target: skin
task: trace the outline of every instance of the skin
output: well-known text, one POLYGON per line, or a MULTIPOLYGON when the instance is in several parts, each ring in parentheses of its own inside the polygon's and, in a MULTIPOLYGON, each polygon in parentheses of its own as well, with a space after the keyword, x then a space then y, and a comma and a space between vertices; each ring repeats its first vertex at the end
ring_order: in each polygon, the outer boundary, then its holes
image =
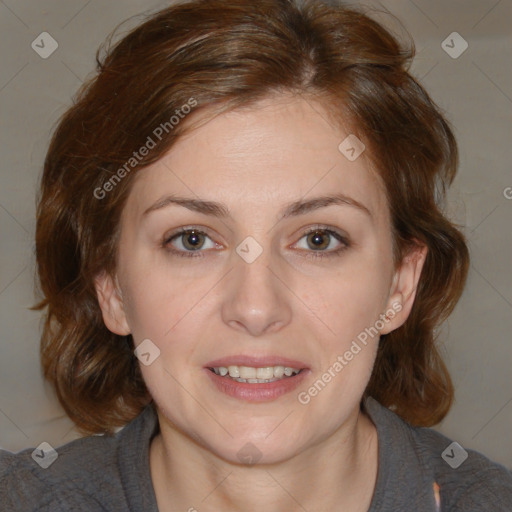
POLYGON ((393 264, 390 218, 382 184, 364 154, 351 163, 337 148, 348 134, 331 125, 321 105, 302 98, 284 95, 265 99, 255 107, 223 113, 178 140, 164 157, 138 173, 122 215, 118 270, 115 279, 102 273, 95 284, 106 327, 118 334, 132 334, 136 346, 148 337, 161 351, 154 363, 140 366, 148 388, 157 406, 160 428, 150 447, 151 476, 160 510, 237 511, 241 510, 290 511, 365 511, 370 506, 378 464, 378 441, 375 425, 358 408, 373 367, 379 336, 375 336, 307 405, 297 401, 298 392, 306 390, 351 346, 352 340, 398 303, 402 309, 381 328, 381 335, 400 327, 409 315, 427 249, 418 245, 397 268, 393 264), (253 403, 226 396, 213 386, 203 368, 209 361, 238 353, 259 356, 278 355, 302 361, 312 370, 298 389, 269 402, 253 403), (171 194, 225 203, 232 216, 221 219, 171 204, 143 217, 143 212, 163 196, 171 194), (282 220, 278 214, 289 202, 340 192, 364 205, 370 213, 350 205, 332 205, 282 220), (182 226, 206 231, 200 257, 187 258, 172 254, 169 249, 192 252, 184 235, 163 248, 163 242, 182 226), (344 244, 324 234, 322 249, 326 257, 315 257, 319 251, 304 232, 320 224, 340 231, 350 242, 338 256, 326 256, 344 244), (249 264, 237 254, 236 247, 249 235, 263 248, 260 256, 249 264), (256 465, 243 464, 236 454, 248 442, 262 453, 256 465))

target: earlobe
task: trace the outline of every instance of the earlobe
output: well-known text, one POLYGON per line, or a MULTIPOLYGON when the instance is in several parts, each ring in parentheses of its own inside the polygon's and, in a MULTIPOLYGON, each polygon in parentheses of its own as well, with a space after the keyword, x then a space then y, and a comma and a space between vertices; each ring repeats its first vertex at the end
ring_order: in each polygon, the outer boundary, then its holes
POLYGON ((116 281, 115 285, 112 278, 107 272, 102 272, 94 279, 97 296, 104 322, 107 328, 112 332, 119 335, 127 335, 132 332, 127 321, 122 297, 116 275, 116 281))
POLYGON ((416 244, 404 258, 400 266, 395 273, 385 311, 386 323, 384 327, 381 331, 381 334, 387 334, 404 324, 408 317, 415 299, 419 281, 427 253, 427 247, 416 240, 416 244))

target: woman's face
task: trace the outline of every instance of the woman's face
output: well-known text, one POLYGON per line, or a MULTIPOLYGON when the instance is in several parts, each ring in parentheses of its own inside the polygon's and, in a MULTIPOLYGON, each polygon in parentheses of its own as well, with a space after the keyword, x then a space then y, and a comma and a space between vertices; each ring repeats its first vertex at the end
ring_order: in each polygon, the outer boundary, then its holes
POLYGON ((285 460, 318 444, 356 419, 360 400, 370 376, 380 335, 403 324, 413 299, 403 293, 413 289, 419 273, 414 265, 407 265, 394 272, 390 220, 383 187, 370 169, 365 153, 354 160, 348 142, 338 148, 349 134, 340 132, 327 122, 328 116, 318 103, 285 96, 261 101, 256 107, 222 114, 178 140, 166 157, 139 172, 122 215, 118 273, 119 296, 107 276, 98 280, 97 289, 106 325, 117 334, 132 333, 135 345, 141 345, 143 378, 158 407, 162 430, 180 432, 226 461, 241 462, 247 456, 262 463, 285 460), (275 379, 271 382, 240 382, 234 378, 275 379), (287 376, 281 366, 301 370, 298 375, 287 376), (188 201, 178 205, 167 200, 170 196, 188 201), (197 230, 179 236, 182 229, 197 230))

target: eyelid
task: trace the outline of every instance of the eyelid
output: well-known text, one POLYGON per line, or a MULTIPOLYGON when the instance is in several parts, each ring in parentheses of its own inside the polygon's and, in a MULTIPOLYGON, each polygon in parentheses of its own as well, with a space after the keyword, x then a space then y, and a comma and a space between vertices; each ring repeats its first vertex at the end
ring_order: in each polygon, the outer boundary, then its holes
POLYGON ((178 238, 186 233, 190 231, 195 231, 200 234, 205 235, 217 246, 223 245, 215 241, 214 241, 210 232, 211 230, 203 226, 195 225, 185 225, 187 226, 182 226, 173 231, 169 234, 164 235, 163 240, 161 244, 163 248, 165 248, 170 252, 176 254, 183 255, 184 253, 197 254, 198 257, 202 253, 206 250, 199 249, 196 251, 185 251, 174 249, 167 249, 168 246, 173 240, 178 238))
POLYGON ((331 225, 325 224, 314 224, 301 231, 301 237, 316 231, 323 231, 335 234, 346 243, 350 242, 349 241, 349 236, 341 229, 331 225))

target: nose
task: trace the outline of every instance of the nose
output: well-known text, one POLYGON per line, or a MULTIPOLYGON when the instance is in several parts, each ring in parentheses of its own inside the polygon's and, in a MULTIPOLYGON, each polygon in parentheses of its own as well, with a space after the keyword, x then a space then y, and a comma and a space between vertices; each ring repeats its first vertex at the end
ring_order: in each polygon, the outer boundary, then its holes
POLYGON ((290 322, 292 311, 290 303, 293 294, 286 284, 286 275, 285 262, 280 262, 272 258, 271 249, 267 248, 252 262, 250 257, 245 259, 236 252, 232 252, 233 266, 227 277, 227 281, 222 308, 222 318, 225 323, 236 330, 243 331, 252 336, 261 336, 281 329, 290 322))

